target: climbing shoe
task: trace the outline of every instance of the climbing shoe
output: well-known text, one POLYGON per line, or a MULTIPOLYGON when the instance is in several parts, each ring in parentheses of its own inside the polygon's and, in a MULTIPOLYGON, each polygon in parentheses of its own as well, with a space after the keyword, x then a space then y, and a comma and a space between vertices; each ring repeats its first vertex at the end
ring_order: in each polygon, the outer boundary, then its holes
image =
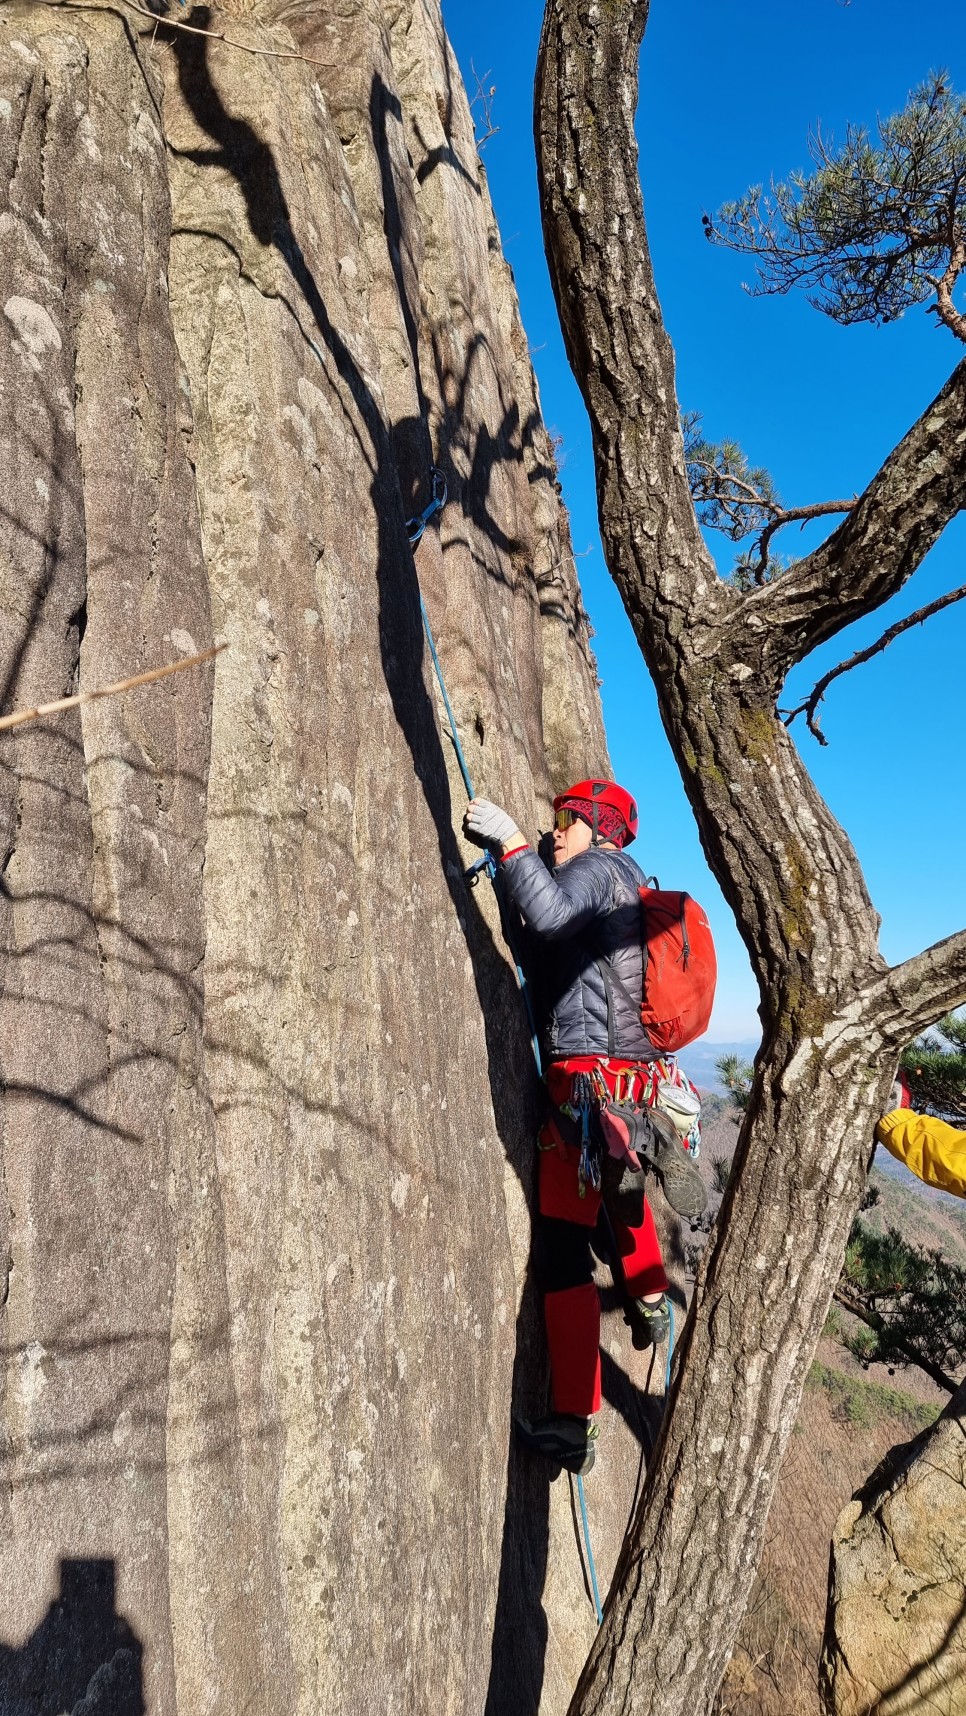
POLYGON ((666 1295, 662 1295, 660 1300, 650 1303, 640 1298, 628 1301, 624 1309, 624 1320, 631 1330, 633 1347, 637 1350, 659 1345, 669 1336, 669 1315, 666 1295))
POLYGON ((649 1112, 650 1136, 647 1141, 635 1140, 637 1151, 655 1170, 666 1200, 672 1209, 680 1216, 693 1219, 701 1215, 707 1207, 708 1193, 694 1160, 683 1147, 671 1121, 660 1111, 652 1108, 649 1112))
POLYGON ((520 1441, 533 1452, 556 1462, 569 1472, 584 1476, 593 1468, 595 1457, 595 1446, 598 1430, 592 1419, 564 1413, 555 1412, 532 1422, 519 1417, 514 1419, 516 1433, 520 1441))
POLYGON ((628 1162, 618 1161, 609 1155, 604 1158, 602 1165, 602 1194, 609 1216, 632 1228, 639 1228, 643 1222, 646 1191, 646 1172, 642 1169, 633 1169, 628 1162))

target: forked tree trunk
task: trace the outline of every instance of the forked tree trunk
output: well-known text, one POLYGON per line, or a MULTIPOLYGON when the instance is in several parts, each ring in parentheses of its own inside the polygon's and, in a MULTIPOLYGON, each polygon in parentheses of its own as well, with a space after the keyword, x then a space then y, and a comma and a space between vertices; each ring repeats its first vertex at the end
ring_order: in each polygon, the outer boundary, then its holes
POLYGON ((966 1001, 966 932, 888 972, 877 948, 878 922, 851 844, 819 796, 775 708, 788 669, 820 642, 900 588, 958 507, 966 461, 966 364, 957 371, 827 543, 774 584, 743 596, 720 581, 702 541, 687 488, 670 344, 663 328, 648 256, 633 131, 638 53, 648 10, 643 0, 548 0, 538 69, 536 130, 546 244, 568 351, 592 420, 604 549, 657 689, 662 718, 696 816, 706 854, 738 921, 760 985, 763 1044, 728 1192, 696 1286, 674 1398, 614 1580, 601 1630, 571 1706, 571 1715, 619 1711, 644 1716, 699 1716, 708 1709, 723 1674, 759 1558, 769 1503, 866 1176, 874 1117, 883 1109, 900 1047, 948 1006, 966 1001))

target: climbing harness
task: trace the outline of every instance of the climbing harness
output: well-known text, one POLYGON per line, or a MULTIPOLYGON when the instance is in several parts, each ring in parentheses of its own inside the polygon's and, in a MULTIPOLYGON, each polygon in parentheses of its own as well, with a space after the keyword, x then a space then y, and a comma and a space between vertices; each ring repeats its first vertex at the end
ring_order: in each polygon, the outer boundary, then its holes
MULTIPOLYGON (((599 1191, 601 1183, 600 1155, 590 1136, 590 1118, 594 1103, 612 1096, 594 1068, 591 1074, 576 1074, 567 1110, 581 1126, 580 1195, 585 1195, 587 1184, 599 1191)), ((518 986, 524 1002, 538 1077, 543 1077, 543 1065, 533 1004, 500 885, 498 865, 489 850, 463 873, 471 887, 485 874, 494 885, 504 937, 514 964, 518 986)), ((426 606, 420 590, 419 597, 421 617, 462 778, 469 799, 476 797, 451 705, 426 606)), ((411 548, 415 550, 430 520, 445 507, 449 492, 444 474, 436 467, 431 468, 431 498, 423 510, 405 522, 411 548)), ((575 1475, 597 1625, 603 1620, 582 1475, 575 1475)), ((674 1336, 673 1308, 669 1304, 670 1322, 666 1382, 669 1387, 674 1336)), ((626 1099, 630 1100, 637 1074, 629 1072, 626 1099)))

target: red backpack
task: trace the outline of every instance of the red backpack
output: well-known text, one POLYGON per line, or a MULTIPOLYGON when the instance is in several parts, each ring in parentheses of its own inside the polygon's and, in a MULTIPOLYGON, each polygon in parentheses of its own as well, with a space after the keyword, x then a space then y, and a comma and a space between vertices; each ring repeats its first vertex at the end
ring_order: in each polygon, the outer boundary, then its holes
POLYGON ((716 957, 710 927, 703 909, 686 893, 644 886, 640 888, 644 964, 641 1021, 654 1047, 662 1053, 674 1053, 702 1034, 707 1028, 713 1004, 716 980, 716 957))

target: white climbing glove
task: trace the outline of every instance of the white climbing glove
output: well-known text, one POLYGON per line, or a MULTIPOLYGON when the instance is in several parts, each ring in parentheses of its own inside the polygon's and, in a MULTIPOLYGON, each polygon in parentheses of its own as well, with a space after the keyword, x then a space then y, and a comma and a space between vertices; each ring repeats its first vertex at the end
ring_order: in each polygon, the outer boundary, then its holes
POLYGON ((464 832, 469 839, 482 846, 502 848, 514 841, 522 839, 518 827, 509 815, 493 802, 483 798, 474 798, 469 805, 464 818, 464 832))

